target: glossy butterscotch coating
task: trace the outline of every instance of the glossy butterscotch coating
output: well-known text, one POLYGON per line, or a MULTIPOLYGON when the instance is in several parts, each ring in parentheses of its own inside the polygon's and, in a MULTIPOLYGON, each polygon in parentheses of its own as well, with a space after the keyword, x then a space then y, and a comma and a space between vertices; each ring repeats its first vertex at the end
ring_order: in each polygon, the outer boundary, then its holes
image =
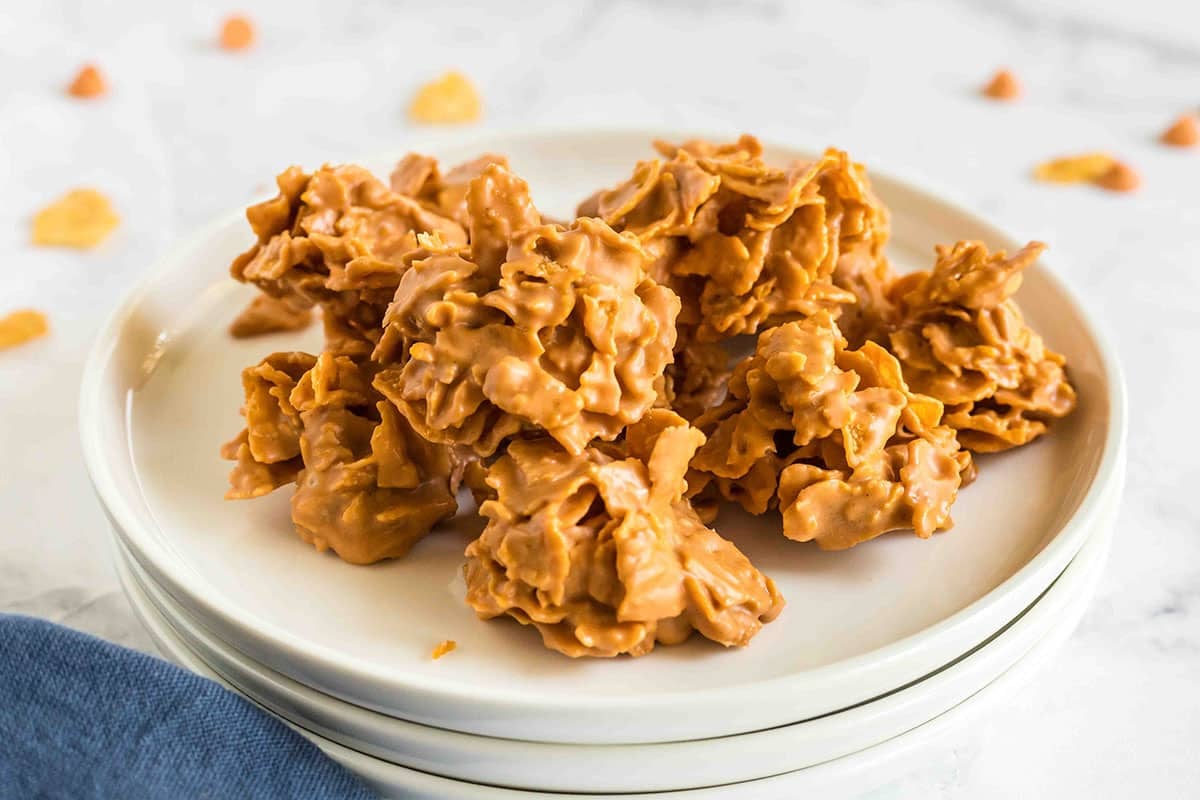
POLYGON ((597 215, 619 230, 631 232, 640 238, 657 260, 651 274, 677 291, 684 301, 681 325, 693 327, 696 341, 716 341, 736 335, 754 333, 768 325, 826 310, 836 314, 842 305, 855 302, 853 294, 833 282, 839 257, 852 250, 879 260, 888 230, 886 213, 872 195, 863 170, 841 151, 829 150, 819 159, 778 169, 761 158, 761 147, 755 138, 746 136, 726 146, 694 141, 678 146, 657 144, 664 158, 640 162, 629 181, 594 196, 581 206, 580 213, 597 215))
POLYGON ((701 522, 683 495, 687 463, 704 436, 670 411, 656 409, 628 428, 620 445, 595 444, 574 455, 550 439, 514 441, 488 471, 487 481, 497 495, 480 507, 489 524, 467 551, 467 602, 484 618, 506 615, 538 629, 546 646, 570 656, 644 655, 658 643, 680 643, 695 631, 726 646, 742 646, 782 610, 783 602, 774 585, 733 545, 701 522))
POLYGON ((303 353, 275 353, 243 372, 245 430, 222 453, 237 462, 230 476, 229 499, 256 498, 292 482, 297 485, 291 501, 291 516, 299 536, 320 550, 331 549, 349 563, 364 564, 403 555, 438 522, 457 511, 454 493, 458 463, 450 450, 417 437, 404 419, 371 389, 370 368, 349 358, 327 352, 318 357, 303 353))
POLYGON ((382 366, 374 385, 400 410, 420 435, 437 442, 470 446, 481 456, 491 455, 507 439, 519 433, 544 431, 576 455, 593 439, 612 440, 647 411, 658 399, 663 369, 671 359, 679 303, 674 293, 647 277, 646 254, 635 237, 618 234, 600 220, 580 219, 569 227, 539 224, 524 183, 495 163, 471 183, 468 197, 470 245, 461 249, 430 238, 408 258, 409 264, 384 320, 385 332, 374 357, 382 366))
POLYGON ((942 404, 908 389, 896 359, 874 342, 850 351, 828 313, 763 331, 754 355, 739 363, 730 382, 728 399, 696 420, 709 439, 692 460, 689 487, 707 513, 716 512, 712 502, 720 498, 737 502, 758 515, 776 506, 783 511, 783 534, 799 541, 814 540, 825 549, 842 549, 898 528, 913 528, 922 538, 951 525, 949 510, 971 461, 968 454, 960 451, 953 431, 941 424, 942 404))
POLYGON ((380 336, 382 317, 404 271, 402 257, 416 247, 418 234, 435 233, 445 242, 464 245, 467 233, 459 223, 442 215, 420 198, 396 192, 359 166, 325 166, 310 175, 295 166, 277 176, 278 196, 247 209, 247 218, 258 241, 231 264, 233 278, 256 285, 267 294, 289 302, 294 307, 320 305, 328 327, 334 326, 339 353, 358 357, 370 351, 380 336))
POLYGON ((999 451, 1028 443, 1046 431, 1049 422, 1067 415, 1076 405, 1076 393, 1065 374, 1065 357, 1048 349, 1039 335, 1028 326, 1012 297, 1021 284, 1023 270, 1036 261, 1045 245, 1031 242, 1010 258, 1004 252, 990 253, 981 242, 967 241, 937 248, 938 258, 932 270, 903 276, 888 289, 895 311, 885 343, 903 365, 905 378, 915 390, 936 398, 946 405, 945 423, 956 430, 962 447, 979 452, 999 451))

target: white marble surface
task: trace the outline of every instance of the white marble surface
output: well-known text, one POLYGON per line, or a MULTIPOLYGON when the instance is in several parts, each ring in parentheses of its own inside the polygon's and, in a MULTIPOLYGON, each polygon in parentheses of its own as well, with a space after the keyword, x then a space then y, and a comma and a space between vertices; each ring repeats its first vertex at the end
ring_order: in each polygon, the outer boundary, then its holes
POLYGON ((1107 325, 1124 359, 1133 410, 1129 480, 1115 549, 1093 607, 1054 665, 1009 707, 872 798, 1175 797, 1193 794, 1200 776, 1200 524, 1195 403, 1200 391, 1195 353, 1200 333, 1200 154, 1163 148, 1154 137, 1175 115, 1200 104, 1200 11, 1183 0, 923 3, 865 0, 836 4, 629 2, 530 4, 475 3, 444 11, 416 2, 337 3, 314 0, 242 3, 261 26, 261 46, 242 56, 219 52, 210 43, 224 9, 203 4, 43 2, 3 5, 0 24, 0 312, 30 304, 50 312, 52 337, 0 357, 0 610, 40 615, 133 646, 150 647, 117 586, 109 561, 104 524, 80 459, 74 413, 80 368, 95 330, 131 283, 182 236, 219 212, 244 204, 283 165, 401 148, 420 132, 405 121, 405 103, 416 83, 452 66, 474 75, 487 101, 487 125, 621 123, 689 128, 739 127, 768 136, 838 144, 865 161, 899 168, 967 199, 1019 235, 1051 242, 1053 264, 1107 325), (83 254, 30 248, 27 218, 42 202, 80 183, 100 187, 114 196, 126 223, 100 251, 83 254), (1135 196, 1036 185, 1027 178, 1030 165, 1046 155, 1109 148, 1140 168, 1146 184, 1135 196), (83 59, 98 60, 111 79, 112 96, 88 104, 67 100, 60 90, 83 59), (1010 106, 981 101, 975 90, 993 68, 1011 64, 1027 84, 1026 99, 1010 106))

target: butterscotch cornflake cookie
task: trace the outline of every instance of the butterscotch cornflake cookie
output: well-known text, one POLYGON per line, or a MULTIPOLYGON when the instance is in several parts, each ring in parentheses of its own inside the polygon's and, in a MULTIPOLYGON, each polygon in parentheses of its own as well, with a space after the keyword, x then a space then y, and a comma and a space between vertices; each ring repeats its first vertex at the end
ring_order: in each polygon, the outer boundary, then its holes
POLYGON ((293 166, 278 176, 279 195, 247 209, 247 217, 258 241, 231 264, 231 273, 236 280, 252 284, 296 309, 321 305, 327 330, 341 354, 362 357, 370 352, 381 333, 382 317, 405 269, 402 257, 416 247, 419 233, 437 233, 445 243, 464 244, 467 234, 458 223, 439 215, 416 198, 395 192, 359 166, 325 166, 310 175, 293 166))
POLYGON ((652 275, 673 287, 683 300, 680 327, 694 327, 697 341, 716 341, 738 334, 754 333, 766 325, 856 302, 852 291, 834 284, 834 273, 842 254, 861 247, 865 258, 879 259, 887 234, 887 216, 870 192, 863 170, 840 151, 831 150, 816 161, 779 169, 765 164, 757 140, 747 136, 728 146, 693 141, 680 146, 659 143, 659 150, 669 159, 641 162, 628 182, 595 196, 580 212, 592 211, 617 229, 636 234, 655 259, 652 275))
POLYGON ((457 649, 457 641, 448 639, 440 642, 434 647, 431 656, 432 660, 437 660, 457 649))
POLYGON ((734 545, 703 524, 683 496, 687 463, 704 436, 670 411, 656 410, 628 429, 621 445, 596 444, 573 456, 549 439, 513 442, 488 472, 488 482, 497 494, 480 508, 489 521, 481 536, 467 548, 467 601, 483 619, 506 615, 538 629, 546 646, 572 657, 587 656, 645 655, 658 642, 675 645, 696 632, 725 646, 743 646, 782 610, 784 601, 769 578, 760 573, 734 545))
POLYGON ((981 242, 967 241, 937 248, 938 256, 932 271, 914 273, 901 278, 889 289, 898 314, 887 344, 903 365, 905 378, 914 389, 943 401, 946 407, 945 423, 956 430, 962 446, 978 452, 1000 451, 1027 443, 1046 431, 1048 423, 1069 413, 1076 404, 1076 394, 1064 371, 1065 357, 1046 348, 1041 337, 1027 325, 1012 297, 1021 284, 1023 271, 1037 260, 1045 245, 1031 242, 1010 258, 1003 252, 990 253, 981 242))
POLYGON ((10 313, 0 318, 0 350, 15 347, 46 335, 49 331, 49 325, 46 317, 42 312, 31 309, 21 309, 10 313))
POLYGON ((371 389, 369 369, 347 358, 325 353, 318 357, 303 353, 277 353, 243 372, 245 428, 221 453, 237 463, 230 476, 229 500, 255 498, 292 483, 298 484, 290 505, 298 536, 321 550, 331 549, 349 563, 364 564, 403 555, 439 521, 455 513, 453 476, 456 466, 450 452, 415 435, 405 421, 371 389))
POLYGON ((1162 134, 1160 138, 1161 142, 1170 146, 1183 148, 1194 147, 1200 144, 1200 121, 1195 114, 1184 114, 1177 118, 1162 134))
POLYGON ((474 122, 480 118, 482 113, 482 101, 472 82, 461 72, 451 71, 422 86, 415 95, 409 107, 409 118, 415 122, 435 124, 460 124, 474 122))
POLYGON ((942 424, 942 407, 938 400, 910 391, 896 359, 873 341, 851 351, 827 313, 764 331, 753 356, 739 363, 731 381, 727 401, 696 420, 709 439, 693 459, 687 485, 709 514, 715 499, 733 500, 757 515, 777 506, 783 511, 784 535, 800 541, 814 540, 824 549, 844 549, 894 529, 913 528, 922 538, 951 525, 949 513, 964 473, 970 473, 970 455, 960 451, 953 431, 942 424))
POLYGON ((593 439, 613 440, 655 403, 664 366, 671 361, 679 299, 646 275, 647 256, 635 237, 620 235, 598 219, 579 219, 568 228, 539 224, 524 182, 494 163, 472 182, 468 198, 471 238, 470 248, 453 248, 431 239, 413 255, 384 321, 385 332, 374 357, 383 365, 375 384, 421 435, 433 441, 470 446, 481 456, 491 455, 509 436, 543 430, 576 455, 593 439))
POLYGON ((99 97, 107 93, 107 83, 96 65, 88 64, 82 67, 68 86, 67 93, 77 98, 86 99, 99 97))
POLYGON ((94 189, 76 189, 68 192, 38 212, 33 219, 32 234, 32 243, 41 246, 58 246, 82 249, 88 249, 98 246, 116 229, 120 220, 107 197, 94 189))
POLYGON ((1021 86, 1015 75, 1009 69, 999 69, 982 89, 982 93, 990 99, 1006 101, 1017 99, 1021 93, 1021 86))
POLYGON ((234 320, 230 326, 230 334, 236 338, 251 338, 272 333, 302 330, 312 323, 312 308, 304 307, 296 308, 289 300, 275 298, 268 295, 257 295, 234 320))
POLYGON ((219 35, 219 44, 224 49, 233 51, 249 49, 254 43, 256 34, 254 25, 247 17, 240 15, 230 15, 222 23, 219 35))

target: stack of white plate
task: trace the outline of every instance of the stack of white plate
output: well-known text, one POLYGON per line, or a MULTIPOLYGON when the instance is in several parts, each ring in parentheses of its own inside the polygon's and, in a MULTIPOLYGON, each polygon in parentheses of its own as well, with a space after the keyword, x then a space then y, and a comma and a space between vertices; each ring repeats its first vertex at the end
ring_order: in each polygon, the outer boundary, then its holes
MULTIPOLYGON (((634 796, 663 791, 686 797, 796 797, 800 791, 862 790, 903 770, 914 749, 957 730, 1030 676, 1072 630, 1086 606, 1104 561, 1123 481, 1125 413, 1122 383, 1113 354, 1069 293, 1040 265, 1030 270, 1019 298, 1029 320, 1068 360, 1080 408, 1035 445, 980 460, 980 479, 959 496, 953 530, 927 540, 896 533, 846 552, 828 553, 783 539, 776 520, 725 514, 716 525, 777 582, 789 607, 744 650, 728 651, 699 639, 637 659, 573 661, 543 648, 535 632, 506 619, 482 623, 463 603, 462 550, 481 525, 469 512, 429 537, 405 559, 362 569, 314 551, 291 534, 285 492, 248 503, 222 501, 228 465, 217 457, 218 445, 239 429, 239 370, 273 349, 319 349, 319 333, 235 342, 224 331, 250 292, 226 279, 224 268, 249 237, 239 216, 210 227, 137 292, 101 335, 83 383, 81 425, 88 468, 112 523, 118 568, 131 602, 167 657, 229 685, 285 720, 381 789, 408 797, 634 796), (444 639, 457 640, 458 649, 436 661, 430 653, 444 639)), ((451 161, 485 150, 506 152, 546 208, 566 213, 577 197, 622 178, 653 138, 685 138, 660 132, 511 133, 429 149, 451 161)), ((893 211, 892 258, 903 266, 926 263, 934 243, 969 238, 1012 249, 1019 243, 944 200, 874 171, 875 188, 893 211)), ((793 158, 804 153, 775 147, 768 155, 793 158)))

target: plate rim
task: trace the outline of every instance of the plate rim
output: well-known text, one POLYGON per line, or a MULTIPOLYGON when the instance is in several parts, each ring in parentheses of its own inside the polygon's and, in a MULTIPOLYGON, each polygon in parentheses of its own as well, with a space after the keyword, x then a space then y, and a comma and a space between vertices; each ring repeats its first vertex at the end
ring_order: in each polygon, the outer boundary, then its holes
POLYGON ((642 745, 586 745, 508 740, 440 729, 382 715, 320 692, 261 664, 215 634, 153 581, 115 535, 110 540, 115 555, 134 586, 206 665, 242 694, 298 726, 371 757, 451 779, 495 785, 525 791, 625 792, 680 791, 761 779, 842 758, 901 736, 959 705, 1003 675, 1064 624, 1063 615, 1078 606, 1087 607, 1102 574, 1115 531, 1118 503, 1110 501, 1103 522, 1090 536, 1060 576, 1033 603, 986 642, 925 678, 880 697, 819 719, 713 739, 642 745), (715 748, 735 746, 752 751, 766 745, 776 754, 786 749, 800 726, 822 725, 822 732, 805 731, 807 737, 835 734, 830 725, 849 730, 871 729, 854 742, 835 745, 849 750, 804 756, 785 766, 780 755, 765 774, 714 775, 698 786, 603 786, 595 782, 569 787, 557 781, 535 788, 516 785, 517 779, 501 765, 516 755, 512 749, 536 749, 518 757, 558 765, 569 749, 572 765, 598 757, 680 764, 720 758, 715 748), (456 775, 441 772, 436 764, 458 764, 467 750, 492 766, 472 776, 467 768, 456 775), (404 733, 379 733, 395 723, 408 730, 404 733), (415 752, 416 763, 402 763, 396 758, 415 752), (342 729, 348 715, 355 718, 347 729, 342 729), (920 711, 907 710, 914 703, 920 703, 920 711), (445 737, 461 740, 447 746, 445 737), (285 710, 301 709, 297 717, 285 710), (629 751, 650 748, 641 754, 629 751))
MULTIPOLYGON (((597 793, 578 794, 510 788, 445 777, 397 764, 329 738, 280 716, 255 699, 250 700, 321 747, 327 754, 364 778, 390 791, 401 787, 391 785, 398 775, 422 785, 404 785, 404 791, 455 792, 428 796, 465 797, 461 788, 466 787, 480 797, 534 797, 559 798, 583 797, 648 800, 667 794, 713 800, 723 792, 747 788, 765 789, 771 798, 793 797, 790 781, 812 777, 819 782, 842 769, 852 769, 858 791, 872 786, 863 786, 860 765, 887 765, 962 726, 962 720, 985 710, 993 699, 1019 688, 1040 671, 1077 628, 1104 573, 1115 531, 1115 517, 1091 574, 1083 577, 1088 585, 1082 596, 1067 600, 1068 613, 1074 617, 1068 624, 1054 624, 1011 666, 967 698, 924 723, 870 747, 808 767, 751 780, 701 788, 635 794, 597 793)), ((158 647, 163 646, 153 629, 165 627, 174 647, 186 652, 182 658, 176 650, 164 655, 181 666, 213 680, 233 692, 243 693, 189 645, 150 598, 128 598, 136 615, 158 647), (141 600, 147 600, 156 624, 147 624, 141 600)), ((112 541, 114 566, 120 576, 123 572, 116 552, 120 542, 112 541)))

